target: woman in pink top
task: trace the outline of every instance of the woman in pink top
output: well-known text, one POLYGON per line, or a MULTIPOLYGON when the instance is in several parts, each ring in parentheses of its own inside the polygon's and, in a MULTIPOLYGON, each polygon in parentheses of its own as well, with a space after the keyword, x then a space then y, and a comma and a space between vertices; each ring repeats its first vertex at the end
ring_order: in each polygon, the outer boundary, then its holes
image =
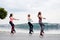
POLYGON ((10 21, 9 22, 12 27, 11 29, 11 33, 12 33, 16 32, 14 28, 15 26, 13 22, 13 20, 19 20, 14 18, 13 19, 13 14, 10 14, 9 19, 10 17, 10 21))

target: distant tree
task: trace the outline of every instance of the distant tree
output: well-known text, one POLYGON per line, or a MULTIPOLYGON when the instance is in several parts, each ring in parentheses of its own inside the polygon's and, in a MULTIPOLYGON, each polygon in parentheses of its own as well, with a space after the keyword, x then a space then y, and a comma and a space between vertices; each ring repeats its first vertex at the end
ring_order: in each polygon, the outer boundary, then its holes
POLYGON ((0 8, 0 19, 5 19, 7 15, 7 11, 3 8, 0 8))

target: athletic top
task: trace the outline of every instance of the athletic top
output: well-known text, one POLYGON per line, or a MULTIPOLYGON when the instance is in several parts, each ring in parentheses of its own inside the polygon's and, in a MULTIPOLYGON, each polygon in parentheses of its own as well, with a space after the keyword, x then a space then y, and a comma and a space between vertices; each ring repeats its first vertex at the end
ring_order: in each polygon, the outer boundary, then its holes
POLYGON ((32 22, 32 18, 31 20, 28 16, 28 22, 32 22))
POLYGON ((39 22, 42 22, 42 18, 41 17, 37 17, 39 18, 39 22))
POLYGON ((13 17, 10 17, 10 21, 13 22, 13 17))

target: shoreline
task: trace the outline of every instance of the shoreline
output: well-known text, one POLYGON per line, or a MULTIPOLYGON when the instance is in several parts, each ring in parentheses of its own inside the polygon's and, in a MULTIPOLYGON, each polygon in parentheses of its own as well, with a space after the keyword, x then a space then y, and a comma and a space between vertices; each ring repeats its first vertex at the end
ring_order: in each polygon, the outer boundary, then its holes
MULTIPOLYGON (((60 34, 60 29, 59 31, 51 30, 49 31, 44 31, 44 34, 60 34)), ((25 31, 18 30, 20 31, 16 30, 16 33, 24 33, 28 34, 29 32, 29 30, 23 30, 25 31)), ((39 34, 41 32, 39 31, 34 31, 33 34, 37 34, 35 33, 39 34)), ((10 33, 10 31, 0 31, 1 32, 5 33, 3 32, 7 33, 10 33)))
POLYGON ((40 33, 35 33, 31 35, 27 33, 19 33, 11 34, 8 32, 0 32, 0 40, 60 40, 60 34, 44 34, 44 36, 43 37, 38 34, 40 33))

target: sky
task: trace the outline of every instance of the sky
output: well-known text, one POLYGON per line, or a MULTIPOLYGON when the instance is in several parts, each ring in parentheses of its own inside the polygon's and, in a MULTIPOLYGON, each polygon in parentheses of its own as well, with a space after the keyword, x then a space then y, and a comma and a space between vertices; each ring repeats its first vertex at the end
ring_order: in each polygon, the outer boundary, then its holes
POLYGON ((42 16, 46 18, 47 19, 43 20, 43 22, 54 23, 60 23, 60 0, 0 0, 0 7, 6 8, 4 9, 8 11, 8 15, 7 15, 6 19, 2 20, 0 18, 0 24, 8 24, 9 22, 9 14, 12 13, 13 13, 14 17, 20 19, 19 21, 14 21, 15 24, 27 23, 27 15, 30 14, 31 14, 31 18, 33 21, 33 23, 37 23, 38 21, 37 15, 40 10, 42 14, 42 16))

